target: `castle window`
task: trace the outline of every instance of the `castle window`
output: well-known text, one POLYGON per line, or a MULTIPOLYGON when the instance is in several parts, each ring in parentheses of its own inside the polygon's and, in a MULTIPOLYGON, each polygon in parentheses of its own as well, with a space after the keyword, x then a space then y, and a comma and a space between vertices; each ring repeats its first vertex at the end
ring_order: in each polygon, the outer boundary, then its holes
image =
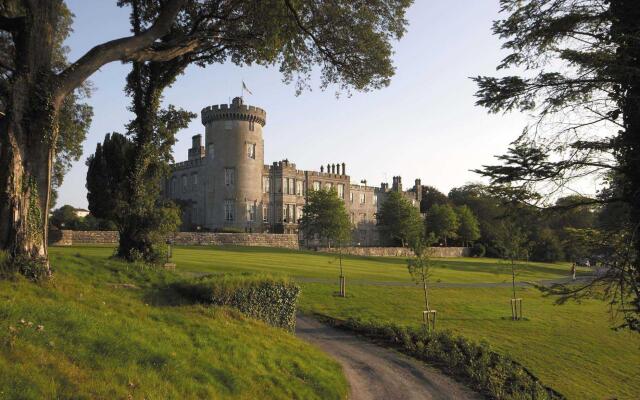
POLYGON ((235 181, 235 172, 234 168, 225 168, 224 171, 225 180, 225 184, 226 186, 230 186, 234 185, 235 181))
POLYGON ((248 202, 247 205, 247 220, 251 222, 254 222, 256 219, 256 203, 255 201, 253 202, 248 202))
POLYGON ((188 187, 188 182, 187 177, 188 176, 184 175, 182 177, 182 186, 183 192, 186 192, 188 187))
POLYGON ((366 202, 366 197, 365 193, 361 193, 360 196, 360 204, 365 204, 366 202))
POLYGON ((209 159, 214 159, 215 155, 214 145, 213 144, 209 144, 208 147, 208 155, 209 159))
POLYGON ((234 221, 234 216, 235 212, 234 201, 232 200, 225 200, 224 205, 225 217, 225 221, 234 221))
POLYGON ((192 182, 193 186, 197 186, 198 184, 198 175, 199 174, 196 173, 192 174, 192 182))
POLYGON ((354 193, 352 192, 350 192, 350 202, 353 203, 354 201, 354 193))
POLYGON ((327 182, 326 184, 325 182, 325 190, 329 191, 333 188, 333 184, 331 182, 327 182))
POLYGON ((303 195, 303 181, 301 180, 297 180, 296 183, 296 195, 301 196, 303 195))
POLYGON ((268 207, 265 205, 263 205, 262 210, 262 218, 263 222, 268 222, 268 207))
POLYGON ((314 181, 313 184, 313 190, 315 191, 319 191, 321 186, 321 183, 317 181, 314 181))
POLYGON ((270 177, 266 176, 263 176, 263 193, 269 193, 270 191, 270 177))
POLYGON ((290 194, 295 194, 295 179, 291 178, 288 178, 288 188, 287 193, 290 194))
POLYGON ((337 190, 338 196, 339 198, 344 199, 344 184, 338 184, 337 186, 337 190))
POLYGON ((297 206, 296 209, 296 220, 298 221, 302 218, 304 214, 303 207, 301 206, 297 206))
POLYGON ((249 129, 250 131, 254 131, 254 121, 249 121, 249 129))
POLYGON ((256 144, 252 143, 248 143, 247 146, 247 152, 248 158, 253 159, 257 158, 256 157, 256 144))

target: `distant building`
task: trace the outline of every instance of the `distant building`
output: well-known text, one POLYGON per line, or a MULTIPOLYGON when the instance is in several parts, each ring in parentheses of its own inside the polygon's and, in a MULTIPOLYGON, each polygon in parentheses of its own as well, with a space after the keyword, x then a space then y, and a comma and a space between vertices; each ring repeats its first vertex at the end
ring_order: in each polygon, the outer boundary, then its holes
POLYGON ((376 215, 388 192, 393 191, 401 192, 419 208, 423 188, 418 178, 411 189, 403 191, 401 177, 394 177, 391 189, 386 182, 379 187, 369 186, 364 180, 362 184, 352 184, 344 162, 331 163, 321 166, 319 171, 298 170, 288 159, 264 165, 264 142, 262 132, 266 122, 266 112, 261 108, 244 105, 242 98, 236 97, 230 105, 224 104, 204 108, 201 113, 202 122, 205 127, 205 142, 200 134, 192 137, 192 146, 188 152, 188 160, 174 164, 171 176, 167 181, 164 192, 167 197, 178 201, 183 207, 183 226, 189 229, 221 230, 228 227, 250 232, 297 233, 307 193, 312 190, 334 188, 344 201, 354 228, 354 242, 367 246, 380 244, 379 232, 376 226, 376 215))
POLYGON ((74 207, 74 212, 77 217, 82 218, 83 218, 89 215, 90 213, 90 211, 85 209, 75 208, 74 207))

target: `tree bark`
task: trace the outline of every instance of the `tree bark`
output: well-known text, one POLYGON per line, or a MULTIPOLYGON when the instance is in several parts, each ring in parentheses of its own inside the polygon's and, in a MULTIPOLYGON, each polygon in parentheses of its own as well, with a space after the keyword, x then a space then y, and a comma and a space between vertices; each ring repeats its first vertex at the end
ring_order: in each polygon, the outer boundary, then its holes
POLYGON ((107 42, 95 47, 61 73, 57 74, 52 65, 55 35, 60 16, 61 0, 31 0, 23 2, 25 15, 15 18, 3 17, 0 21, 0 29, 11 35, 15 46, 15 71, 12 77, 10 99, 5 115, 0 118, 0 249, 7 251, 11 260, 23 265, 42 265, 41 273, 47 276, 51 274, 48 261, 47 246, 47 233, 52 164, 56 153, 55 145, 58 134, 58 112, 66 96, 104 64, 114 61, 149 56, 150 52, 136 54, 153 45, 154 40, 168 32, 176 16, 187 0, 167 0, 154 24, 140 34, 107 42))
POLYGON ((51 169, 58 132, 57 120, 59 106, 52 101, 53 84, 52 59, 54 47, 54 35, 60 7, 57 1, 40 1, 28 8, 29 14, 25 20, 23 28, 13 34, 16 50, 16 68, 12 84, 11 103, 7 105, 7 112, 0 124, 0 160, 2 167, 0 174, 1 203, 0 216, 0 247, 8 251, 12 260, 25 257, 32 261, 37 261, 43 268, 41 272, 48 276, 50 272, 47 256, 47 240, 48 206, 50 194, 51 169))

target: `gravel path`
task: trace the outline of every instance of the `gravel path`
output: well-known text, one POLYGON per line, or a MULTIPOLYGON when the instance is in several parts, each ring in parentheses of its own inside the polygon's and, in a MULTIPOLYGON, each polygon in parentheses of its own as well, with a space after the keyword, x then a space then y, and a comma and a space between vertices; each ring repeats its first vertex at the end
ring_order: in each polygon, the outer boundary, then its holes
POLYGON ((325 325, 310 317, 298 316, 296 332, 298 337, 317 346, 331 356, 341 364, 351 388, 350 400, 367 400, 382 399, 386 400, 441 399, 481 399, 482 397, 433 368, 423 363, 395 351, 381 347, 364 340, 353 334, 325 325))

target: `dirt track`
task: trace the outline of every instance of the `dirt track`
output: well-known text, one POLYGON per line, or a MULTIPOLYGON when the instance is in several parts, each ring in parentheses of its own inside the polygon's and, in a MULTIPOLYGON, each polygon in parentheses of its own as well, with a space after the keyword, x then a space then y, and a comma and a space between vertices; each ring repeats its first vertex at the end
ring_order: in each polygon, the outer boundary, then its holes
POLYGON ((306 316, 298 316, 296 332, 297 336, 319 347, 340 363, 351 387, 351 400, 365 400, 382 399, 386 400, 439 399, 481 399, 482 397, 434 369, 418 361, 392 350, 386 349, 366 341, 351 333, 332 328, 306 316))

